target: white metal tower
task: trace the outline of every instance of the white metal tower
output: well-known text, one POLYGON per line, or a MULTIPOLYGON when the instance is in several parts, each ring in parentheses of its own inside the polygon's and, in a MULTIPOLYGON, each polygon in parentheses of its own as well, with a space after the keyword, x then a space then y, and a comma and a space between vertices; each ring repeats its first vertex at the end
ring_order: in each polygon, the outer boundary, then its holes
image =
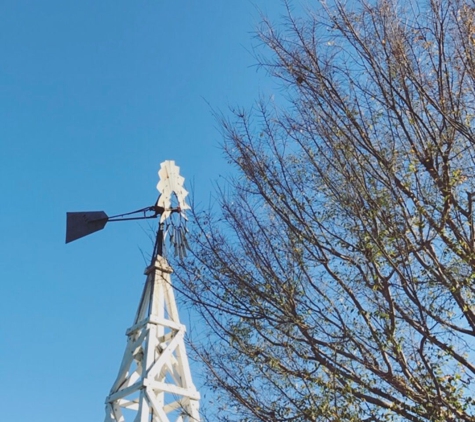
MULTIPOLYGON (((145 269, 146 280, 143 292, 133 324, 127 331, 127 345, 117 377, 106 400, 106 413, 105 422, 200 422, 199 409, 200 396, 193 383, 184 341, 185 327, 180 321, 171 280, 172 270, 163 256, 163 242, 166 231, 164 227, 172 213, 184 215, 184 211, 189 208, 184 199, 188 193, 183 187, 183 179, 179 174, 179 169, 173 161, 165 161, 161 166, 157 188, 161 194, 154 209, 161 219, 151 265, 145 269), (171 207, 172 197, 176 198, 178 206, 171 207)), ((183 254, 186 244, 181 227, 175 227, 174 232, 176 250, 179 255, 183 254)))

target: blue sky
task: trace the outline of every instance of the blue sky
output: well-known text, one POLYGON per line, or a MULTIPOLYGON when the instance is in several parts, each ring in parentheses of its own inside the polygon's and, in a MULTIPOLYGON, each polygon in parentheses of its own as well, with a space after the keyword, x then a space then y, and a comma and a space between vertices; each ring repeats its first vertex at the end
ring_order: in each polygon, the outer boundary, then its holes
POLYGON ((259 20, 258 8, 275 18, 284 10, 279 0, 41 0, 0 0, 0 185, 3 199, 0 208, 0 396, 2 400, 0 420, 17 422, 88 421, 104 420, 104 400, 116 375, 125 346, 125 330, 131 325, 144 281, 144 257, 151 249, 149 224, 132 222, 108 225, 104 231, 65 246, 65 216, 67 211, 105 210, 110 216, 150 205, 156 200, 157 172, 162 161, 173 158, 180 167, 190 189, 192 184, 196 201, 204 205, 213 201, 213 182, 231 172, 219 148, 221 137, 211 109, 226 110, 229 105, 249 106, 261 95, 272 95, 274 88, 262 70, 258 72, 251 51, 256 42, 252 34, 259 20))

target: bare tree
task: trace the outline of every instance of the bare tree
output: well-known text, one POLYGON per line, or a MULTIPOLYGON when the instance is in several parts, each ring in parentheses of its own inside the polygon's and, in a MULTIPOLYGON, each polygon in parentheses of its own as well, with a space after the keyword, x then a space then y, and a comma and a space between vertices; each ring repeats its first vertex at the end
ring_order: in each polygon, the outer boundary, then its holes
POLYGON ((225 421, 475 421, 475 288, 475 236, 472 205, 475 191, 475 2, 466 0, 398 0, 336 2, 323 3, 296 19, 289 8, 285 21, 276 27, 264 20, 258 36, 271 52, 259 60, 266 70, 281 81, 287 95, 284 111, 264 101, 248 113, 237 109, 231 118, 222 118, 225 152, 238 174, 220 194, 220 212, 197 212, 192 255, 179 273, 184 287, 215 333, 209 343, 196 348, 209 370, 209 383, 221 394, 228 407, 218 414, 225 421))

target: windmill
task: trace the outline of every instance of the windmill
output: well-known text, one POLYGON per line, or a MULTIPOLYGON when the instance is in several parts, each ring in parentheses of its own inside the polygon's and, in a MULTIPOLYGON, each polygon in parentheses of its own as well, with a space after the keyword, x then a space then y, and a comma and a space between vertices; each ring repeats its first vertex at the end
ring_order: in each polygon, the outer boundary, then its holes
POLYGON ((199 405, 200 396, 193 383, 184 341, 186 328, 180 321, 171 281, 172 270, 164 256, 164 240, 167 235, 174 248, 175 254, 183 258, 188 247, 185 235, 185 211, 190 208, 185 199, 188 193, 183 187, 184 179, 179 173, 179 168, 174 161, 164 161, 161 165, 157 187, 160 195, 155 205, 128 213, 110 217, 102 211, 67 213, 66 243, 103 229, 108 222, 155 218, 159 218, 159 226, 150 265, 145 269, 146 281, 132 326, 126 331, 127 343, 118 374, 106 399, 106 411, 105 422, 200 422, 199 405))

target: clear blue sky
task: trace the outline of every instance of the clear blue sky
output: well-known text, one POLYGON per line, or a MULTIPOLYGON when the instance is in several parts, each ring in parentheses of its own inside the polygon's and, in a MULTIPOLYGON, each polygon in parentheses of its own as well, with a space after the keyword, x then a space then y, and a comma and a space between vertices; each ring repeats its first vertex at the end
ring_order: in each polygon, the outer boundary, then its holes
POLYGON ((155 188, 159 163, 174 158, 186 179, 188 189, 193 182, 196 200, 206 205, 212 198, 213 181, 230 172, 218 146, 221 138, 210 108, 225 110, 230 105, 250 105, 260 94, 271 95, 273 87, 262 71, 257 72, 251 50, 260 9, 275 17, 283 10, 280 0, 0 0, 0 184, 2 196, 0 211, 0 389, 2 422, 68 422, 101 421, 104 417, 104 401, 116 375, 125 346, 125 329, 131 325, 144 281, 142 252, 150 253, 147 223, 109 224, 104 231, 65 246, 65 215, 67 211, 103 210, 112 215, 153 204, 158 194, 155 188))

